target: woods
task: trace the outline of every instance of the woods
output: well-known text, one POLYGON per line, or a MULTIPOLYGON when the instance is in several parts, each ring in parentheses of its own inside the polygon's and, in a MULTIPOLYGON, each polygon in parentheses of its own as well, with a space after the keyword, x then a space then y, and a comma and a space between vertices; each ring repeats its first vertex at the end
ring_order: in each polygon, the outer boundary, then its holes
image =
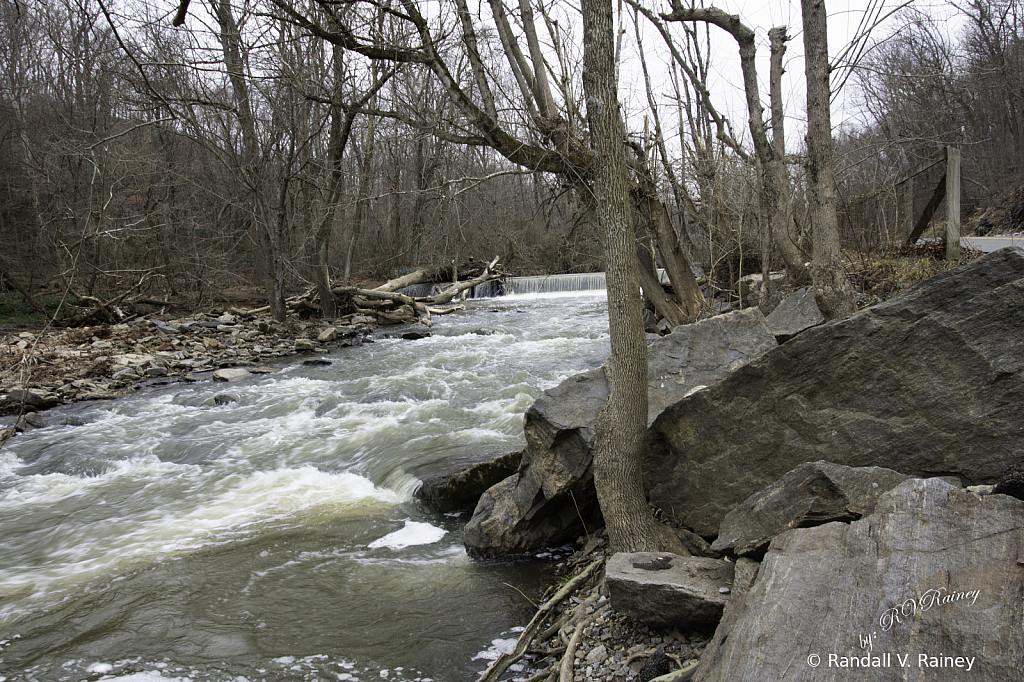
MULTIPOLYGON (((29 5, 2 0, 1 229, 3 282, 40 310, 34 288, 116 323, 112 306, 142 301, 203 307, 237 289, 258 288, 278 323, 296 310, 330 319, 343 312, 370 312, 390 321, 428 321, 471 284, 472 278, 425 299, 394 294, 404 274, 487 262, 475 281, 510 273, 607 272, 611 346, 611 396, 598 426, 596 477, 613 547, 637 550, 663 548, 648 514, 636 462, 644 445, 646 348, 641 310, 645 304, 672 326, 693 322, 706 312, 715 288, 739 288, 738 279, 755 271, 764 278, 757 304, 767 309, 772 301, 771 271, 785 270, 788 288, 810 283, 826 318, 842 319, 858 309, 850 265, 898 244, 904 221, 933 179, 923 174, 919 194, 898 195, 896 181, 942 146, 962 149, 966 215, 1014 187, 1024 148, 1024 97, 1019 75, 1022 7, 1016 2, 972 2, 957 10, 965 21, 962 35, 945 38, 929 16, 906 7, 880 30, 884 5, 870 4, 852 46, 828 46, 826 6, 812 0, 801 2, 802 26, 753 26, 713 5, 585 2, 578 8, 555 2, 345 2, 325 0, 210 0, 170 7, 99 0, 55 0, 29 5), (718 105, 712 55, 723 35, 738 48, 744 112, 730 112, 718 105), (782 84, 796 30, 803 42, 802 139, 785 136, 794 114, 782 84), (837 133, 831 109, 835 88, 844 84, 860 93, 861 123, 837 133), (646 105, 623 107, 622 83, 635 80, 646 105), (758 50, 769 55, 767 94, 758 73, 758 50), (655 268, 664 268, 671 286, 661 287, 655 268)), ((996 229, 990 218, 979 218, 977 229, 996 229)))

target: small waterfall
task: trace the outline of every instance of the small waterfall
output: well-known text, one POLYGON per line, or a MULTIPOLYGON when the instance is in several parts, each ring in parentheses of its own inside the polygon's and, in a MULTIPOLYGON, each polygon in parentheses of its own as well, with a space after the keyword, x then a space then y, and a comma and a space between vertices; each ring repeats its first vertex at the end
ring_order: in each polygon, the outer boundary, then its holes
POLYGON ((525 294, 599 290, 606 288, 605 273, 598 272, 596 273, 559 274, 542 276, 518 277, 507 279, 505 288, 507 294, 525 294))
POLYGON ((414 284, 400 289, 395 292, 412 297, 427 297, 436 294, 440 289, 433 283, 423 283, 419 284, 414 284))

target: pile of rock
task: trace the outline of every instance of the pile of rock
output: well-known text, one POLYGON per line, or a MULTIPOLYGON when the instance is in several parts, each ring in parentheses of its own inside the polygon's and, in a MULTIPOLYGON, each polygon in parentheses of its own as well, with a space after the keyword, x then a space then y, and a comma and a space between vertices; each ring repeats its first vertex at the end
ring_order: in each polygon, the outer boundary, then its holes
MULTIPOLYGON (((376 324, 376 317, 355 314, 329 321, 276 323, 271 318, 233 307, 219 315, 197 314, 186 319, 137 319, 129 323, 6 335, 0 342, 0 413, 7 414, 43 409, 71 401, 110 398, 128 393, 143 381, 170 378, 190 379, 214 370, 245 367, 299 353, 325 352, 331 347, 357 345, 372 338, 367 336, 376 324)), ((239 372, 212 376, 223 381, 246 376, 239 372)))

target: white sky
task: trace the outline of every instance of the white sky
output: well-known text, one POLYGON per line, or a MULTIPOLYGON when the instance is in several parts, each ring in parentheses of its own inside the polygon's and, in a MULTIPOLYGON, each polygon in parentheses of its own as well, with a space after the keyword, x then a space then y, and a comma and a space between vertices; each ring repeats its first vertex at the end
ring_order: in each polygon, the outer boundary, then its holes
MULTIPOLYGON (((761 99, 767 115, 769 54, 767 32, 774 26, 784 25, 789 27, 790 40, 787 46, 783 87, 787 113, 787 146, 791 152, 801 147, 805 116, 805 97, 802 25, 799 0, 720 0, 713 5, 731 14, 739 14, 744 23, 755 31, 758 37, 757 50, 758 77, 761 82, 761 99)), ((737 44, 730 34, 716 27, 711 27, 712 56, 711 63, 712 81, 709 85, 716 108, 730 119, 735 135, 744 142, 749 140, 737 44)), ((642 117, 648 108, 630 20, 623 46, 623 68, 620 85, 620 97, 634 130, 642 129, 642 117)), ((828 14, 830 59, 834 60, 857 34, 869 3, 864 0, 825 0, 828 14)), ((852 77, 846 89, 833 95, 833 128, 856 127, 859 123, 854 81, 852 77)), ((655 73, 667 74, 667 56, 661 38, 653 28, 644 31, 644 47, 656 93, 660 90, 655 73)), ((912 6, 933 16, 945 17, 953 15, 952 7, 943 0, 915 0, 912 6)), ((879 40, 892 32, 896 23, 891 19, 875 29, 871 36, 879 40)), ((904 4, 907 0, 883 0, 881 13, 876 9, 876 16, 883 16, 904 4)), ((657 12, 669 12, 669 0, 661 0, 653 5, 657 12)), ((666 74, 661 92, 672 91, 666 74)), ((669 127, 664 114, 662 124, 669 127)))

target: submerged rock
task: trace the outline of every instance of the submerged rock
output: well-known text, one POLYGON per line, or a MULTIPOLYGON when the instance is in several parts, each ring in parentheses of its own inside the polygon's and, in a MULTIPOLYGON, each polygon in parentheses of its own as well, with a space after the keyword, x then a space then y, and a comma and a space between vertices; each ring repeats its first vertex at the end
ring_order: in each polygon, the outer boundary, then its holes
POLYGON ((882 466, 914 476, 954 475, 967 484, 994 483, 1012 463, 1024 456, 1024 319, 1024 250, 1011 246, 932 278, 890 300, 847 318, 810 329, 709 387, 664 410, 650 430, 651 448, 643 466, 651 500, 677 522, 707 537, 714 537, 726 513, 803 462, 823 460, 850 466, 882 466))
POLYGON ((453 474, 431 477, 423 480, 422 485, 416 490, 416 496, 439 513, 464 512, 472 511, 476 506, 482 494, 493 485, 515 473, 522 458, 522 451, 517 451, 477 464, 453 474))

